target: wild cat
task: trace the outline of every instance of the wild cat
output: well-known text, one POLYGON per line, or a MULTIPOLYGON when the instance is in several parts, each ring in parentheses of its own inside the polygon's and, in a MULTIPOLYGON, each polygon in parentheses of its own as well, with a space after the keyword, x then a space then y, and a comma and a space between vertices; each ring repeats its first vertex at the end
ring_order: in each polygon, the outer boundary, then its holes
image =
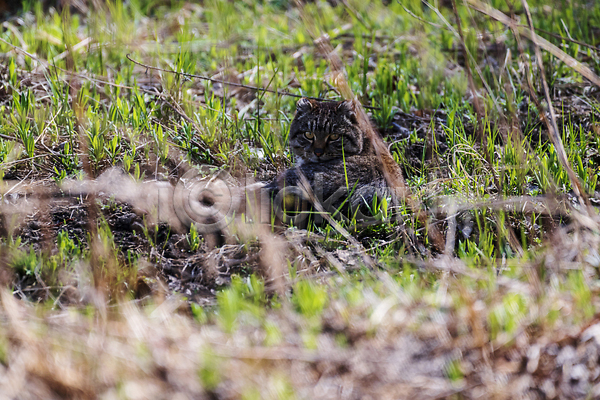
MULTIPOLYGON (((321 102, 303 98, 298 101, 296 113, 290 127, 290 146, 295 158, 295 166, 285 171, 263 188, 269 191, 275 207, 285 208, 290 206, 289 198, 282 191, 290 192, 304 201, 303 209, 307 209, 306 202, 310 196, 306 196, 303 181, 307 182, 315 197, 323 204, 326 211, 334 213, 339 209, 346 212, 368 211, 373 202, 373 197, 377 194, 380 199, 386 196, 386 183, 382 163, 378 159, 371 143, 359 123, 353 101, 321 102)), ((298 207, 297 199, 292 207, 298 207)))

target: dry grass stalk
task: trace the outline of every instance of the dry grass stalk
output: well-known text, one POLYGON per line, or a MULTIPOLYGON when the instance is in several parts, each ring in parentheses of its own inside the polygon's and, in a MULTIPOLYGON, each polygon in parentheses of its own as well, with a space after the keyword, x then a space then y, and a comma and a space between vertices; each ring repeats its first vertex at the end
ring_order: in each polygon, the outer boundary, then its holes
POLYGON ((569 164, 559 132, 548 86, 546 81, 540 48, 540 44, 547 50, 558 57, 561 61, 565 61, 568 65, 595 83, 600 85, 600 79, 587 68, 555 46, 536 35, 533 26, 527 3, 523 0, 527 15, 530 30, 526 30, 518 25, 515 21, 504 14, 477 0, 467 0, 475 9, 489 16, 510 27, 516 37, 522 58, 525 53, 519 39, 521 34, 531 40, 535 46, 536 58, 540 72, 545 97, 550 115, 550 120, 546 116, 545 109, 535 95, 536 92, 530 79, 529 73, 526 73, 526 78, 528 83, 530 95, 536 106, 541 111, 540 116, 547 126, 550 133, 550 137, 555 147, 560 162, 567 173, 573 189, 585 213, 591 212, 590 204, 578 178, 569 164))
MULTIPOLYGON (((567 172, 573 189, 578 198, 581 205, 584 209, 588 209, 591 213, 591 206, 578 178, 569 163, 560 135, 556 121, 556 115, 553 107, 549 89, 545 76, 545 71, 542 56, 533 24, 528 4, 526 0, 522 0, 523 7, 525 9, 530 30, 531 37, 534 44, 536 59, 540 72, 540 76, 548 109, 550 116, 550 121, 545 116, 545 112, 544 108, 538 108, 542 113, 544 120, 548 127, 552 141, 557 151, 557 154, 563 167, 567 172)), ((571 68, 575 67, 567 63, 571 68)))
MULTIPOLYGON (((470 58, 468 54, 468 49, 465 43, 461 19, 458 13, 458 10, 456 4, 456 0, 452 0, 452 6, 456 21, 461 46, 464 54, 465 64, 465 68, 470 90, 473 97, 473 103, 479 122, 484 121, 485 115, 484 108, 481 103, 471 70, 471 65, 470 58)), ((484 133, 483 126, 480 122, 477 127, 477 131, 478 137, 484 149, 488 148, 486 144, 487 139, 484 133)), ((486 151, 486 157, 489 158, 489 155, 486 151)))
POLYGON ((536 34, 535 31, 520 24, 500 11, 478 0, 465 0, 476 10, 489 16, 516 31, 530 40, 538 46, 549 52, 568 66, 576 71, 596 85, 600 87, 600 78, 588 67, 584 65, 545 39, 536 34))
POLYGON ((550 114, 550 120, 546 117, 543 106, 535 97, 532 85, 530 84, 530 91, 538 109, 542 111, 541 116, 548 127, 551 139, 556 149, 561 164, 567 173, 571 182, 573 190, 576 194, 583 209, 587 212, 591 212, 589 201, 582 187, 580 182, 568 161, 556 122, 556 116, 553 108, 548 86, 546 81, 540 47, 548 51, 560 60, 595 84, 600 86, 600 78, 593 73, 588 67, 582 64, 546 40, 536 34, 526 0, 521 0, 525 9, 529 26, 528 30, 521 26, 514 20, 497 10, 488 5, 477 0, 466 0, 473 8, 485 14, 510 27, 517 37, 522 34, 534 43, 537 63, 540 70, 541 77, 545 98, 550 114))

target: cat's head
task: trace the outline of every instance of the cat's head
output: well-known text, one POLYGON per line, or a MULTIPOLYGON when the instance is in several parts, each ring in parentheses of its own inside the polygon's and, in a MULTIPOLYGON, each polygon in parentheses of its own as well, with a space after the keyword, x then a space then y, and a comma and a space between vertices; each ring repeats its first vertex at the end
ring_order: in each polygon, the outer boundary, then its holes
POLYGON ((319 102, 303 98, 298 101, 296 114, 290 128, 290 144, 293 151, 300 162, 320 162, 361 153, 364 145, 364 134, 359 126, 354 105, 350 100, 338 102, 319 102))

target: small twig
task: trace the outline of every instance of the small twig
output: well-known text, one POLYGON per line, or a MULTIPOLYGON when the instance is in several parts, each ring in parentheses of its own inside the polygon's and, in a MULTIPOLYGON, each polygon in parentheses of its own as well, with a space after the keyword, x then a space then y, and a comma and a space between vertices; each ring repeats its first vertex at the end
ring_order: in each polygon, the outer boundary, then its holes
MULTIPOLYGON (((540 32, 553 37, 557 39, 568 41, 579 45, 596 51, 600 51, 600 48, 572 38, 570 37, 564 37, 564 36, 553 33, 540 28, 535 28, 535 32, 540 32)), ((527 27, 526 25, 522 25, 520 24, 517 26, 522 27, 527 27)))
MULTIPOLYGON (((248 85, 240 83, 230 82, 212 78, 205 76, 169 70, 145 64, 137 61, 130 57, 130 54, 126 54, 127 59, 135 64, 148 69, 184 76, 186 77, 199 79, 208 81, 212 83, 217 83, 230 86, 243 88, 255 91, 276 94, 280 96, 288 96, 296 98, 305 98, 317 101, 326 102, 338 101, 316 97, 301 95, 283 91, 248 85)), ((379 107, 375 107, 363 105, 364 108, 374 110, 379 110, 379 107)))
POLYGON ((418 16, 411 11, 406 8, 406 6, 399 1, 401 0, 398 0, 398 1, 406 12, 411 16, 421 22, 430 25, 439 29, 444 29, 452 32, 452 30, 450 27, 446 27, 426 20, 418 16))
POLYGON ((25 181, 29 176, 32 172, 31 170, 30 170, 25 178, 24 178, 17 183, 13 186, 7 191, 2 195, 5 196, 7 195, 13 190, 25 181))

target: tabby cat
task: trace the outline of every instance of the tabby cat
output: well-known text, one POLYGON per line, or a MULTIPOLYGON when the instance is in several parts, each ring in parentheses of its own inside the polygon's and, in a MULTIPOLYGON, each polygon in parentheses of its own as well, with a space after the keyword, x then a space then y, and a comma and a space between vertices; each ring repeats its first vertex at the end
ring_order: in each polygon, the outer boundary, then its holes
MULTIPOLYGON (((381 165, 369 140, 359 126, 354 105, 351 101, 331 102, 319 102, 303 98, 298 101, 296 114, 290 128, 290 145, 296 160, 295 167, 287 170, 264 188, 270 191, 276 207, 284 208, 288 207, 285 191, 292 192, 296 197, 302 190, 301 176, 305 177, 318 200, 322 203, 326 211, 333 213, 338 209, 354 212, 358 209, 365 212, 372 203, 375 193, 380 198, 386 195, 386 182, 381 165)), ((306 204, 307 196, 301 196, 306 204)))

